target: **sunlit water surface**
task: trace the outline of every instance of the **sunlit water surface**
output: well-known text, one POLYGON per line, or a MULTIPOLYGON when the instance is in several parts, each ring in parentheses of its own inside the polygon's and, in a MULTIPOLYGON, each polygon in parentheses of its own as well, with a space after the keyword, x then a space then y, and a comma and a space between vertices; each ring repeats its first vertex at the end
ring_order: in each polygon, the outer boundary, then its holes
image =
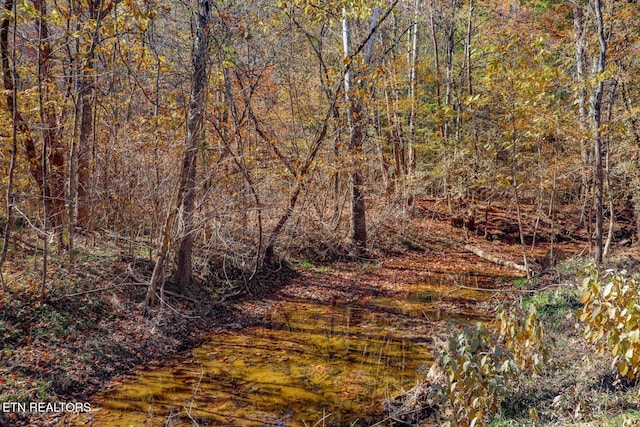
MULTIPOLYGON (((463 290, 440 285, 418 284, 407 288, 405 294, 398 298, 376 298, 348 306, 285 301, 272 316, 268 327, 255 327, 212 335, 207 343, 181 356, 166 361, 145 371, 98 396, 91 406, 100 408, 91 417, 97 426, 227 425, 279 425, 288 426, 369 425, 384 418, 382 400, 394 396, 414 385, 418 378, 417 370, 432 358, 426 349, 431 337, 406 334, 406 330, 441 318, 441 295, 446 291, 449 297, 469 302, 490 297, 492 293, 463 290)), ((474 313, 462 310, 457 317, 459 321, 483 320, 474 313)))

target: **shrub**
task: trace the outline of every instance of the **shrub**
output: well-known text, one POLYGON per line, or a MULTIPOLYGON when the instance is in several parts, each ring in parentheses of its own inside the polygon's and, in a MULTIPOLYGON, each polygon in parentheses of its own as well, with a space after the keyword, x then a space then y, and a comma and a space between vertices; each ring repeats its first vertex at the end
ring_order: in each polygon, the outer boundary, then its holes
POLYGON ((584 333, 587 340, 599 345, 600 349, 608 348, 612 353, 613 357, 612 368, 617 370, 621 375, 633 379, 638 379, 640 375, 640 306, 637 301, 640 294, 640 284, 637 279, 627 277, 625 272, 615 272, 608 269, 602 277, 594 266, 590 266, 587 270, 587 276, 583 281, 582 286, 583 294, 581 299, 584 306, 579 319, 587 324, 584 333))
POLYGON ((466 327, 461 333, 452 335, 446 344, 440 346, 437 359, 431 371, 442 371, 441 381, 431 387, 431 400, 448 415, 449 425, 467 427, 484 425, 487 417, 498 410, 508 390, 506 383, 522 374, 538 374, 547 360, 548 350, 543 341, 543 328, 538 319, 535 305, 531 305, 527 314, 518 309, 510 312, 500 311, 497 316, 500 323, 499 335, 491 334, 484 325, 479 325, 475 328, 466 327))

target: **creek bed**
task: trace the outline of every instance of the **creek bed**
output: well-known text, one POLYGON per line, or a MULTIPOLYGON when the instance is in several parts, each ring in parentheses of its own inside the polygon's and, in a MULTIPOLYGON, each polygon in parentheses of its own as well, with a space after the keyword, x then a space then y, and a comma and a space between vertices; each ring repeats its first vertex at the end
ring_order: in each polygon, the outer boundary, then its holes
POLYGON ((267 326, 251 327, 214 334, 201 346, 143 371, 97 396, 92 405, 97 410, 91 416, 94 425, 111 426, 218 425, 350 425, 369 425, 384 418, 381 400, 395 396, 414 385, 418 379, 418 369, 431 359, 428 349, 434 325, 446 320, 457 323, 483 321, 487 315, 473 311, 474 304, 491 296, 492 292, 476 292, 444 285, 440 279, 432 283, 403 284, 403 290, 394 297, 370 297, 348 305, 295 300, 281 302, 269 315, 267 326), (460 310, 451 310, 452 305, 458 305, 460 310))

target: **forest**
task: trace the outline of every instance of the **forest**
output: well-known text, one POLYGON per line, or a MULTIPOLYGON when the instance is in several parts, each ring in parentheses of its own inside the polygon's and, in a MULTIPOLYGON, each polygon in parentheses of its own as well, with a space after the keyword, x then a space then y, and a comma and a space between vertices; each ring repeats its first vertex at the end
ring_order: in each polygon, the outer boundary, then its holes
POLYGON ((637 425, 637 378, 640 374, 639 242, 640 238, 640 84, 640 12, 636 1, 576 0, 4 0, 0 17, 0 65, 4 90, 0 97, 0 177, 2 183, 0 277, 0 396, 2 425, 153 425, 139 419, 112 419, 117 404, 107 402, 110 389, 163 360, 206 351, 228 366, 245 350, 263 349, 241 364, 273 364, 264 351, 288 361, 296 384, 327 383, 331 367, 334 392, 272 390, 274 413, 248 412, 232 395, 215 416, 192 408, 213 408, 207 393, 220 395, 245 383, 281 384, 274 373, 244 371, 224 384, 225 367, 207 365, 227 390, 205 390, 206 374, 188 380, 186 403, 165 405, 154 414, 156 425, 508 425, 533 422, 542 425, 637 425), (351 366, 377 363, 374 374, 361 368, 363 392, 342 383, 357 374, 333 366, 339 352, 351 366), (17 402, 73 402, 73 410, 25 411, 17 402), (321 345, 316 337, 301 338, 311 330, 325 331, 321 345), (301 358, 311 348, 323 355, 319 360, 301 358), (291 403, 317 412, 286 412, 291 403), (367 374, 386 382, 382 393, 367 374), (100 407, 109 407, 111 414, 99 419, 100 407), (581 356, 591 360, 579 370, 581 356), (401 345, 384 357, 382 350, 401 345))

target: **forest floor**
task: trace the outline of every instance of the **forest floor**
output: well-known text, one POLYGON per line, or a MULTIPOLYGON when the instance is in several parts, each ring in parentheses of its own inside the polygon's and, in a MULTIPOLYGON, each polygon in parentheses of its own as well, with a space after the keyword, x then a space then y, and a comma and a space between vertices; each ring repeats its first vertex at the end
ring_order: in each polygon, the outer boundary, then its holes
MULTIPOLYGON (((527 256, 545 268, 544 274, 533 285, 527 284, 521 271, 489 261, 468 250, 469 246, 506 261, 522 263, 522 249, 518 237, 518 226, 511 206, 496 204, 477 208, 472 232, 465 228, 465 218, 451 217, 449 206, 432 199, 418 202, 413 223, 404 230, 384 230, 390 236, 371 259, 364 261, 337 261, 324 265, 300 258, 264 280, 251 293, 219 304, 212 289, 203 286, 199 295, 168 299, 170 305, 148 316, 140 307, 147 288, 139 283, 140 277, 148 277, 152 268, 150 261, 128 257, 103 240, 98 247, 87 241, 83 251, 72 264, 64 254, 50 258, 45 300, 39 301, 42 259, 23 246, 19 255, 14 254, 5 271, 6 288, 0 295, 0 402, 84 402, 110 382, 191 347, 216 330, 240 329, 257 323, 283 299, 294 298, 340 304, 372 297, 398 297, 403 283, 416 283, 435 273, 457 275, 479 270, 492 281, 500 297, 468 307, 459 299, 441 300, 439 318, 470 311, 491 317, 497 304, 510 300, 534 299, 549 329, 547 335, 556 342, 551 357, 559 367, 545 371, 542 377, 522 379, 514 388, 494 425, 511 425, 529 422, 529 408, 536 408, 539 423, 550 425, 612 425, 603 420, 631 417, 639 405, 637 387, 614 376, 609 355, 600 353, 584 340, 575 314, 580 305, 576 277, 590 251, 584 230, 556 226, 553 231, 560 242, 554 245, 556 256, 549 260, 551 223, 533 207, 525 212, 527 256)), ((1 411, 0 425, 73 425, 73 413, 43 415, 1 411)), ((615 253, 615 266, 637 272, 640 256, 636 248, 619 245, 615 253)), ((444 323, 434 322, 428 330, 418 329, 407 332, 419 337, 445 334, 444 323)), ((555 224, 575 224, 571 209, 557 214, 555 224)), ((621 241, 628 232, 623 224, 618 230, 621 241)))

